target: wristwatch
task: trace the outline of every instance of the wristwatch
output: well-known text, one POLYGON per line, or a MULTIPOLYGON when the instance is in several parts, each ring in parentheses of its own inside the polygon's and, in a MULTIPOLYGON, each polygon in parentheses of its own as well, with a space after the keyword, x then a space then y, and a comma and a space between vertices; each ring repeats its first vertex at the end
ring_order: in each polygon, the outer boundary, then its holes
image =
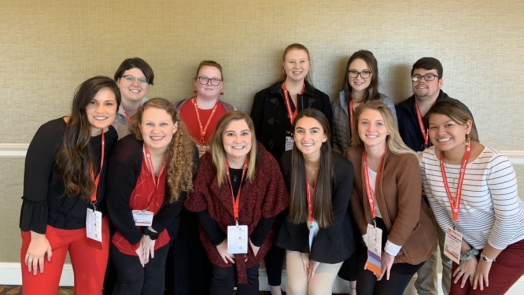
POLYGON ((146 226, 143 230, 143 234, 148 236, 152 239, 150 240, 156 240, 158 237, 159 235, 160 234, 149 230, 146 226))
POLYGON ((496 259, 493 259, 489 258, 486 256, 482 254, 481 255, 481 259, 486 262, 489 263, 495 262, 496 259))

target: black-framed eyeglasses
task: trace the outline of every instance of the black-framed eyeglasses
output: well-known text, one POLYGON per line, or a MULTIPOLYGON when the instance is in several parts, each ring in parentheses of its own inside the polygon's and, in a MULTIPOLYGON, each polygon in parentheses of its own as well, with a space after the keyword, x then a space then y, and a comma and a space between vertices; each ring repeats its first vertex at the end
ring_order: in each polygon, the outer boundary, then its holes
POLYGON ((135 76, 131 75, 123 75, 122 77, 127 81, 131 83, 134 83, 137 79, 139 83, 143 85, 148 84, 148 80, 144 77, 136 78, 135 76))
POLYGON ((219 86, 222 81, 222 79, 216 78, 211 78, 200 76, 202 77, 198 77, 199 83, 202 85, 208 85, 209 82, 212 86, 219 86))
POLYGON ((349 70, 348 73, 349 73, 349 77, 353 78, 357 78, 359 74, 363 79, 369 78, 372 73, 372 71, 368 70, 364 70, 360 72, 356 70, 349 70))
POLYGON ((418 82, 422 80, 423 78, 426 81, 432 81, 436 79, 434 78, 439 78, 439 76, 437 75, 431 74, 427 74, 425 75, 413 75, 411 78, 412 82, 418 82))

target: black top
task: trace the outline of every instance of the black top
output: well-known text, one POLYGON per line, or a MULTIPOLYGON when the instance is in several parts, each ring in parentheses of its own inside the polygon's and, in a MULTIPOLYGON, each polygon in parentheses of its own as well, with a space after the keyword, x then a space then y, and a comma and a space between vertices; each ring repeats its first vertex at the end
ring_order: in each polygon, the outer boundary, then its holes
MULTIPOLYGON (((289 118, 284 95, 282 88, 281 88, 283 81, 279 81, 270 87, 260 91, 255 95, 251 113, 251 117, 254 123, 257 140, 279 161, 282 154, 285 150, 285 142, 286 136, 290 136, 292 131, 292 125, 289 118)), ((305 83, 305 89, 302 95, 297 95, 298 112, 304 109, 309 108, 317 109, 324 113, 331 125, 333 115, 329 96, 321 91, 312 87, 306 80, 305 83)), ((292 102, 291 107, 294 112, 295 108, 292 102)))
MULTIPOLYGON (((48 122, 40 127, 30 143, 27 153, 25 163, 23 198, 20 220, 20 227, 22 231, 33 231, 40 234, 45 234, 47 225, 62 229, 77 229, 84 228, 86 223, 86 210, 92 206, 78 196, 65 196, 65 188, 62 180, 55 170, 55 158, 63 139, 66 123, 62 117, 48 122)), ((105 158, 97 193, 97 209, 105 215, 106 209, 104 200, 106 167, 111 148, 118 138, 115 128, 109 125, 109 129, 105 134, 105 158)), ((91 138, 90 145, 95 173, 100 170, 101 150, 101 134, 91 138)))
MULTIPOLYGON (((320 228, 312 244, 311 253, 309 249, 309 231, 305 222, 300 224, 293 224, 286 218, 281 228, 275 243, 278 246, 287 250, 296 251, 303 253, 310 253, 310 259, 319 262, 332 264, 341 262, 348 258, 354 251, 355 247, 355 242, 353 230, 353 221, 349 204, 353 188, 354 168, 351 162, 336 152, 332 152, 333 178, 332 201, 334 220, 334 224, 327 228, 320 228)), ((291 174, 291 150, 282 154, 281 165, 289 188, 291 174)))
MULTIPOLYGON (((135 224, 129 204, 130 198, 141 172, 143 157, 143 142, 138 140, 131 134, 118 141, 109 162, 107 177, 107 205, 112 222, 120 233, 133 245, 138 243, 142 237, 142 233, 135 224)), ((167 179, 166 181, 165 196, 163 205, 153 219, 152 227, 156 232, 160 233, 174 222, 178 217, 182 208, 183 203, 187 196, 187 192, 181 192, 178 200, 173 203, 169 203, 171 195, 167 179)), ((198 153, 196 147, 193 156, 193 161, 198 164, 198 153)), ((171 239, 175 238, 174 233, 169 229, 171 239)))
MULTIPOLYGON (((217 246, 223 242, 226 238, 226 234, 220 230, 217 222, 212 218, 207 210, 197 212, 200 223, 213 245, 217 246)), ((260 247, 267 237, 276 218, 276 216, 269 218, 262 217, 250 238, 252 242, 255 246, 260 247)), ((242 169, 229 168, 230 176, 232 184, 233 193, 236 198, 241 183, 244 183, 244 181, 241 182, 242 174, 242 169)))

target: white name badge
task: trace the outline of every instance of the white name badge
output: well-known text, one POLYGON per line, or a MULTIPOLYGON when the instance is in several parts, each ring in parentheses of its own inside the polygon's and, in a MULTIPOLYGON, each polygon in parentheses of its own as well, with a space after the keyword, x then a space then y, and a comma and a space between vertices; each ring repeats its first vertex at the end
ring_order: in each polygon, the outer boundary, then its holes
POLYGON ((461 249, 463 234, 448 226, 446 233, 444 247, 444 254, 450 259, 457 264, 460 264, 461 249))
POLYGON ((248 254, 248 227, 249 226, 245 225, 233 226, 228 226, 227 241, 228 249, 228 253, 233 254, 248 254))
POLYGON ((288 136, 286 136, 285 147, 285 151, 287 151, 292 150, 294 145, 294 141, 292 137, 288 136))
POLYGON ((153 219, 154 215, 153 212, 145 210, 133 210, 132 212, 134 221, 136 226, 151 226, 152 224, 153 219))
POLYGON ((102 213, 98 211, 88 208, 87 207, 86 222, 86 232, 87 238, 100 242, 102 242, 102 213))
POLYGON ((381 265, 382 243, 382 230, 372 225, 368 224, 367 231, 367 241, 366 243, 368 252, 367 254, 366 269, 373 272, 377 276, 381 276, 381 265))

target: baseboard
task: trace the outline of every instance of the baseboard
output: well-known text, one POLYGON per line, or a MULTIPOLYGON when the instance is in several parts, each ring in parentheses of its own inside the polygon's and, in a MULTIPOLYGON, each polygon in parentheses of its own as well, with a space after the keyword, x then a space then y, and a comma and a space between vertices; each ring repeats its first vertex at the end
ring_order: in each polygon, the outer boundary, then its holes
MULTIPOLYGON (((22 285, 21 274, 21 268, 20 263, 0 263, 0 285, 22 285)), ((74 286, 73 271, 70 264, 66 264, 64 267, 60 284, 62 286, 74 286)), ((337 278, 333 287, 332 292, 346 294, 349 292, 349 284, 347 281, 337 278)), ((521 277, 515 284, 505 295, 519 295, 524 294, 524 277, 521 277)), ((265 269, 260 269, 259 275, 260 289, 262 291, 269 291, 270 287, 267 283, 267 275, 265 269)), ((414 278, 403 295, 416 295, 417 293, 413 286, 414 278)), ((287 275, 284 269, 282 279, 282 284, 284 291, 287 281, 287 275)), ((439 285, 439 295, 443 295, 439 285)), ((439 274, 439 282, 440 278, 441 274, 439 274)))

